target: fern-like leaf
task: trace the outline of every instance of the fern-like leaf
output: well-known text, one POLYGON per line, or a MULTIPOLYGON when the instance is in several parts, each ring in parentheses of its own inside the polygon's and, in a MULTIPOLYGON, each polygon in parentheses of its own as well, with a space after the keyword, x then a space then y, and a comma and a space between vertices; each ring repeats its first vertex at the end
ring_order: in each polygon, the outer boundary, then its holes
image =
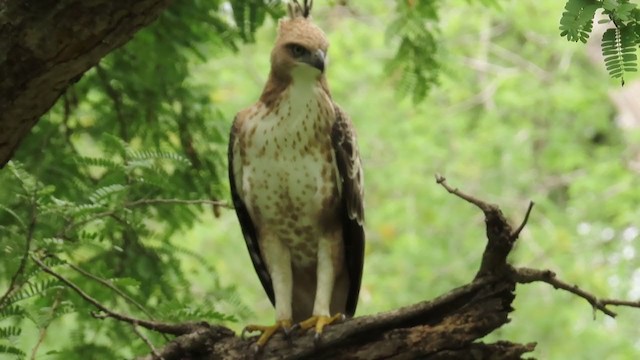
POLYGON ((81 216, 95 213, 104 209, 104 204, 77 204, 68 210, 70 214, 76 217, 80 217, 81 216))
POLYGON ((5 345, 1 345, 0 343, 0 354, 6 354, 13 355, 20 359, 21 359, 26 357, 26 353, 25 353, 21 350, 13 346, 5 345))
POLYGON ((106 198, 115 193, 121 192, 127 189, 125 186, 118 184, 113 184, 96 189, 89 197, 90 202, 95 204, 96 203, 103 203, 106 198))
POLYGON ((0 327, 0 339, 8 339, 12 337, 18 337, 22 333, 22 329, 14 326, 10 326, 8 327, 0 327))
POLYGON ((7 300, 7 304, 14 304, 20 301, 39 295, 52 289, 61 289, 63 288, 57 280, 51 279, 46 280, 33 283, 29 283, 24 286, 7 300))
POLYGON ((15 219, 17 223, 19 223, 22 228, 26 229, 27 227, 25 223, 19 215, 12 209, 2 204, 0 204, 0 210, 2 210, 6 212, 10 215, 15 219))
POLYGON ((636 47, 637 36, 633 28, 628 25, 623 27, 619 27, 607 29, 603 35, 602 42, 602 53, 604 57, 605 65, 611 77, 616 78, 620 78, 624 86, 624 75, 629 72, 633 72, 637 71, 637 59, 635 45, 636 47))
POLYGON ((11 317, 24 317, 26 313, 24 309, 20 306, 16 305, 11 305, 13 306, 8 306, 0 308, 0 320, 2 320, 11 317))
POLYGON ((135 160, 150 160, 165 159, 172 160, 176 162, 181 163, 188 165, 190 164, 189 160, 179 154, 168 152, 152 150, 145 150, 141 151, 129 151, 128 155, 128 159, 135 160))
POLYGON ((560 20, 560 26, 561 36, 565 36, 570 41, 578 42, 579 41, 586 43, 592 30, 592 24, 595 13, 599 6, 597 1, 589 0, 568 0, 565 6, 565 9, 560 20))
POLYGON ((26 193, 33 193, 37 190, 38 186, 38 182, 35 177, 26 171, 20 162, 10 161, 7 167, 13 175, 19 182, 26 193))
POLYGON ((101 140, 104 149, 109 153, 113 153, 113 151, 119 154, 124 158, 126 154, 129 149, 129 145, 124 140, 119 137, 115 136, 111 134, 106 133, 102 135, 101 140))
POLYGON ((210 308, 204 309, 196 307, 190 306, 192 307, 184 307, 171 314, 174 319, 179 320, 177 319, 198 320, 205 319, 211 321, 217 322, 228 321, 234 322, 237 320, 231 315, 227 315, 210 308))
POLYGON ((74 159, 78 164, 90 166, 102 167, 114 170, 124 170, 124 165, 116 161, 110 159, 95 157, 86 157, 77 157, 74 159))

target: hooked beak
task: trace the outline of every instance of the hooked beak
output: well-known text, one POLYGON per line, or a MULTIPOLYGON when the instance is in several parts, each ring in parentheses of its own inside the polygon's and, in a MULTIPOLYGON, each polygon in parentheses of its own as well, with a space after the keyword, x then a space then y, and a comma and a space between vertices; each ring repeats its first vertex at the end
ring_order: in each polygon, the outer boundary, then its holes
POLYGON ((322 50, 318 50, 314 53, 312 53, 307 56, 307 59, 304 59, 304 62, 313 67, 317 69, 322 73, 324 72, 325 66, 325 54, 322 50))

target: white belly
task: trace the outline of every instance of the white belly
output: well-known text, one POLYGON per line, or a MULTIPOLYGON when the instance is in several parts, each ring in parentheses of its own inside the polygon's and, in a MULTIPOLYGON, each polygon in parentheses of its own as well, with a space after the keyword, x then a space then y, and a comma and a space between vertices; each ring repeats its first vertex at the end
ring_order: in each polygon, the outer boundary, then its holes
POLYGON ((253 124, 255 129, 246 149, 246 157, 242 169, 242 188, 252 219, 263 233, 259 235, 266 241, 280 240, 290 249, 293 263, 303 266, 315 264, 318 239, 325 237, 324 231, 327 213, 335 214, 335 211, 327 211, 328 207, 334 209, 339 202, 338 172, 331 142, 330 133, 332 123, 330 119, 322 119, 317 109, 307 108, 305 112, 291 112, 286 124, 282 124, 282 117, 272 114, 253 124))

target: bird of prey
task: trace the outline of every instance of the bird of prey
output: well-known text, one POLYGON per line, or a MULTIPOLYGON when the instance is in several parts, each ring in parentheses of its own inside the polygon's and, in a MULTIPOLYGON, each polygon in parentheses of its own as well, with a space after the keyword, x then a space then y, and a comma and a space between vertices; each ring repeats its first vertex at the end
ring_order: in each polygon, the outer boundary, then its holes
POLYGON ((344 316, 353 316, 356 309, 361 281, 364 257, 363 173, 354 130, 349 117, 332 99, 325 75, 328 41, 325 33, 310 20, 311 2, 306 0, 301 4, 295 1, 289 3, 289 18, 280 20, 275 45, 271 53, 271 68, 268 80, 258 101, 252 106, 239 112, 235 117, 230 135, 229 152, 229 181, 234 205, 252 262, 267 295, 275 307, 276 323, 271 326, 248 325, 245 330, 263 332, 256 345, 263 346, 275 331, 282 330, 287 334, 294 323, 304 329, 315 329, 317 341, 325 326, 344 316))

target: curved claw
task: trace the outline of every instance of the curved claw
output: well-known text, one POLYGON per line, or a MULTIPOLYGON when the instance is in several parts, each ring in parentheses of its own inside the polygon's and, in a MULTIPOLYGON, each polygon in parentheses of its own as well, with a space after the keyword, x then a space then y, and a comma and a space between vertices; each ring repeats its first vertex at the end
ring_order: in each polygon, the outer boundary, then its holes
POLYGON ((254 352, 259 353, 262 348, 268 341, 278 330, 282 329, 288 339, 291 327, 291 320, 278 320, 275 324, 270 326, 256 325, 249 325, 245 326, 241 334, 241 336, 244 340, 247 333, 258 331, 262 333, 254 346, 254 352))
POLYGON ((251 346, 251 350, 255 356, 256 355, 257 355, 262 351, 263 347, 256 343, 255 343, 251 346))
POLYGON ((306 330, 313 328, 315 329, 314 340, 314 344, 317 345, 320 343, 321 339, 325 326, 329 325, 337 321, 343 321, 347 318, 344 314, 338 313, 331 317, 322 315, 318 316, 313 316, 308 319, 301 322, 293 326, 301 329, 306 330))
POLYGON ((322 337, 322 333, 320 333, 316 332, 314 335, 314 339, 313 339, 315 347, 316 346, 318 346, 321 342, 322 337))

